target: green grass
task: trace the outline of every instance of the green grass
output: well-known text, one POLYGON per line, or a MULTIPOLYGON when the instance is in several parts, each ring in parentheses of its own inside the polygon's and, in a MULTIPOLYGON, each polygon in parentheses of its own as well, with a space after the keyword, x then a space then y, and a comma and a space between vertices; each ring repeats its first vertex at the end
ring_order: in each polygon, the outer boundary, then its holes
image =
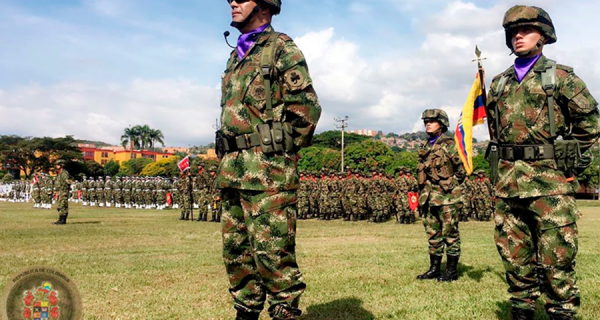
MULTIPOLYGON (((176 211, 143 211, 90 208, 72 204, 68 226, 50 225, 58 217, 55 210, 32 210, 31 205, 0 202, 0 291, 11 276, 29 265, 47 265, 63 270, 75 280, 84 299, 84 319, 234 319, 234 313, 227 290, 228 285, 221 257, 220 226, 214 223, 180 222, 176 211)), ((353 223, 338 221, 323 222, 311 220, 298 222, 298 259, 308 287, 300 302, 306 319, 510 319, 507 289, 502 265, 494 244, 492 222, 470 222, 461 224, 462 250, 459 281, 442 285, 434 281, 418 282, 414 277, 428 268, 426 237, 421 224, 411 225, 353 223)), ((583 217, 580 221, 580 249, 576 268, 583 297, 580 319, 597 319, 600 312, 600 244, 600 208, 582 207, 583 217)), ((540 304, 535 319, 547 319, 540 304)), ((267 319, 265 311, 261 319, 267 319)))

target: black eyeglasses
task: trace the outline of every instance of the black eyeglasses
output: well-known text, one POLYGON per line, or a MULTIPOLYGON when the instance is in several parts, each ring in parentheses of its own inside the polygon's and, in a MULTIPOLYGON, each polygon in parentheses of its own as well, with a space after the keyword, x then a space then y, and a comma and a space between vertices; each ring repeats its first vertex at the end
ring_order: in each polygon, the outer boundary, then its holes
POLYGON ((235 1, 236 3, 241 4, 252 0, 228 0, 226 1, 230 4, 235 1))

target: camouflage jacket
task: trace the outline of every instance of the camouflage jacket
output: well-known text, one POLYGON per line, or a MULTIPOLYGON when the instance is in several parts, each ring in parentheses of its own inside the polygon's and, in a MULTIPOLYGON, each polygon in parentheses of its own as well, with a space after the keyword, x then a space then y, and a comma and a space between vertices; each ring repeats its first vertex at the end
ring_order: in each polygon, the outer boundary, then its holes
POLYGON ((57 191, 59 192, 59 196, 61 196, 68 197, 70 190, 70 183, 69 179, 70 179, 68 172, 65 170, 61 170, 57 177, 56 184, 57 191))
POLYGON ((466 176, 466 172, 461 161, 453 139, 443 134, 432 147, 427 140, 419 149, 419 163, 418 167, 419 175, 426 177, 423 182, 419 180, 420 186, 419 204, 423 206, 428 203, 431 206, 438 206, 454 204, 461 202, 462 188, 461 186, 466 176))
MULTIPOLYGON (((271 76, 271 91, 274 120, 291 123, 293 130, 292 134, 296 150, 309 145, 321 113, 321 109, 308 70, 307 64, 303 55, 291 38, 284 34, 280 34, 275 42, 275 59, 271 76)), ((270 25, 257 38, 255 43, 240 62, 236 50, 232 51, 222 80, 221 121, 223 134, 231 137, 257 132, 257 126, 267 122, 266 105, 266 92, 260 66, 261 57, 267 43, 274 30, 270 25)), ((249 149, 229 153, 224 156, 219 167, 216 183, 218 188, 233 188, 247 190, 266 191, 295 190, 300 186, 297 168, 298 157, 296 153, 288 153, 267 155, 263 154, 259 146, 249 149)))
MULTIPOLYGON (((519 84, 513 66, 493 79, 487 99, 488 120, 492 127, 492 135, 496 135, 495 121, 496 117, 495 107, 498 106, 499 120, 499 144, 552 144, 554 138, 550 136, 550 129, 546 94, 542 87, 541 76, 549 60, 543 55, 519 84), (498 84, 503 75, 508 75, 508 81, 502 93, 498 93, 498 84)), ((572 68, 557 64, 556 76, 555 103, 555 121, 557 134, 564 137, 570 127, 572 137, 580 142, 581 151, 584 152, 592 146, 600 134, 598 123, 599 118, 596 100, 592 96, 583 81, 575 75, 572 68)), ((557 169, 557 165, 554 159, 532 161, 515 161, 499 160, 499 177, 496 187, 496 195, 501 198, 524 198, 575 193, 579 186, 576 179, 572 182, 568 182, 564 172, 557 169)))

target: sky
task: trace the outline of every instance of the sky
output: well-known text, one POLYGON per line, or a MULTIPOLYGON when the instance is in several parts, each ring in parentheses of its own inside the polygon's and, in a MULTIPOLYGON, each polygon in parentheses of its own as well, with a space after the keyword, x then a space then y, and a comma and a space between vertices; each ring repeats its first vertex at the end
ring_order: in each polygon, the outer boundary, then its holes
MULTIPOLYGON (((143 123, 162 131, 168 146, 204 145, 213 141, 216 122, 220 113, 220 80, 231 49, 224 42, 223 31, 230 30, 229 42, 235 43, 239 32, 230 26, 230 8, 225 0, 0 0, 0 135, 43 136, 57 137, 71 135, 78 139, 96 140, 119 145, 124 128, 143 123)), ((304 54, 323 110, 317 132, 336 129, 334 118, 349 117, 349 130, 368 129, 401 134, 424 129, 419 115, 427 108, 442 108, 449 114, 451 130, 455 126, 477 70, 474 51, 477 44, 485 57, 486 82, 512 65, 514 58, 505 44, 502 23, 504 12, 515 4, 540 5, 549 12, 557 30, 558 42, 544 48, 544 54, 562 64, 574 67, 576 74, 586 82, 593 95, 600 99, 600 39, 595 21, 600 10, 600 0, 467 1, 427 0, 283 0, 282 13, 274 18, 272 27, 291 36, 304 54)), ((475 138, 487 140, 486 126, 475 127, 475 138)))

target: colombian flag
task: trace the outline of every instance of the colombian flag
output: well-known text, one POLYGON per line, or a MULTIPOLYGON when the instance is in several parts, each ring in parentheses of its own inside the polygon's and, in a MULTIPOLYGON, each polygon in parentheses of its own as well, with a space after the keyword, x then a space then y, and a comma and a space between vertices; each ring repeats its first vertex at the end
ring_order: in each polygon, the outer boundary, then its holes
POLYGON ((478 73, 472 86, 468 97, 463 109, 457 125, 454 138, 457 146, 460 157, 464 165, 465 169, 469 175, 473 172, 473 162, 472 164, 473 149, 472 128, 477 125, 483 124, 486 117, 483 88, 482 82, 478 73))

